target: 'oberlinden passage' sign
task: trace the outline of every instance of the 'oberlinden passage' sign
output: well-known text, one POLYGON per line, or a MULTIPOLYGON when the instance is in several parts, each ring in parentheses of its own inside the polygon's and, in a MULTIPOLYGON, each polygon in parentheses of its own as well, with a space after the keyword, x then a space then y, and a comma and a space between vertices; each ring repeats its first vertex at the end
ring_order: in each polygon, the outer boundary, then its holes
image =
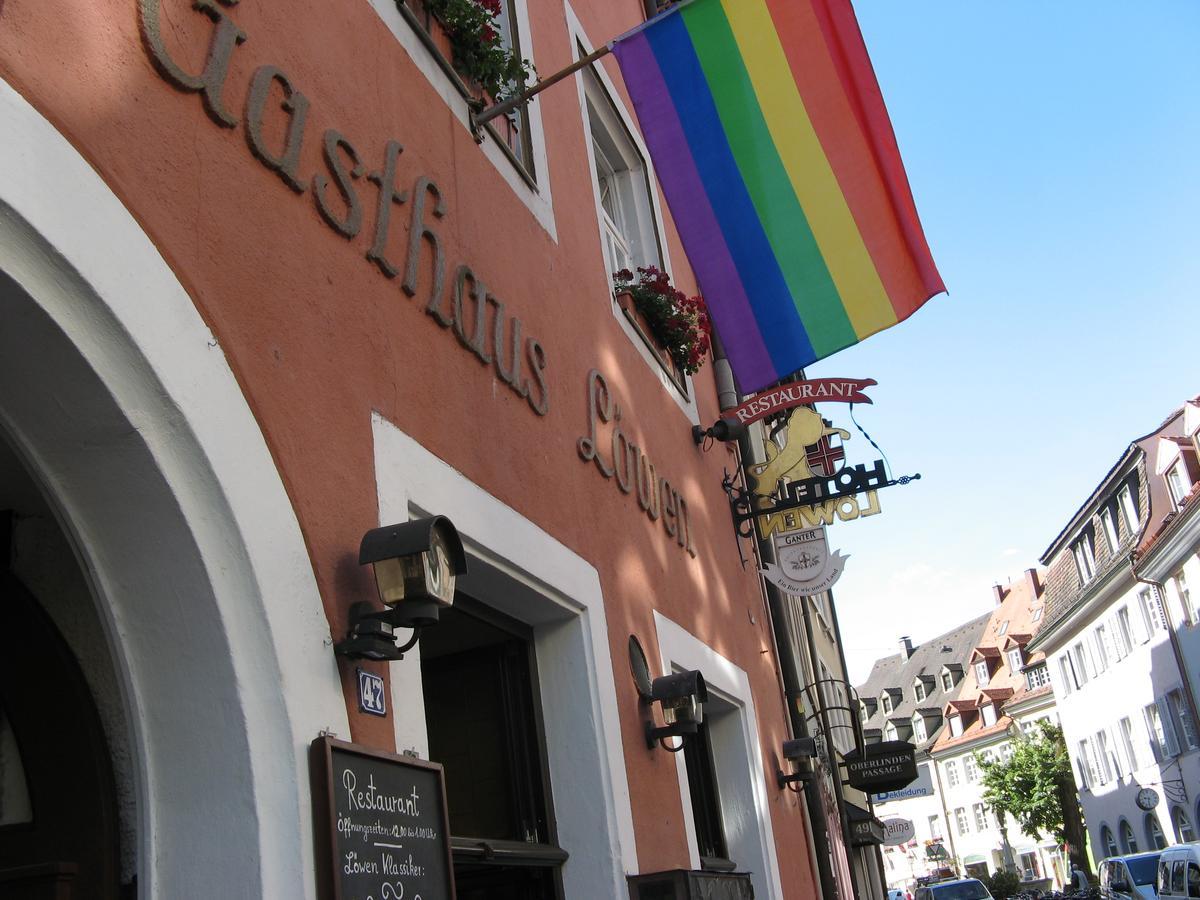
POLYGON ((323 770, 327 811, 329 851, 332 859, 332 896, 338 900, 454 900, 455 894, 442 766, 432 763, 323 737, 315 745, 320 758, 313 763, 323 770))

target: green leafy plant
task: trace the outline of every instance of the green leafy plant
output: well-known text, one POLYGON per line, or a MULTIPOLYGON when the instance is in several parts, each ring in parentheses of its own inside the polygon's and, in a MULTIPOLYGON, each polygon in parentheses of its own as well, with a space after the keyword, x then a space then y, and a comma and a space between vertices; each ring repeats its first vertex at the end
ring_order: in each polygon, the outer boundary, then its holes
POLYGON ((695 374, 703 365, 711 344, 711 326, 705 304, 700 296, 689 297, 672 286, 668 275, 655 267, 638 267, 636 276, 626 268, 614 274, 614 289, 618 294, 625 292, 631 294, 636 307, 648 323, 654 338, 666 351, 680 368, 688 374, 695 374))
POLYGON ((441 24, 451 44, 454 67, 478 84, 494 101, 498 102, 520 92, 534 72, 533 66, 503 42, 499 24, 502 0, 424 0, 424 6, 441 24))
POLYGON ((987 888, 995 900, 1006 900, 1020 891, 1020 881, 1016 872, 1008 869, 1000 869, 990 875, 984 875, 980 879, 987 888))
POLYGON ((1061 788, 1064 783, 1074 784, 1070 762, 1061 729, 1043 720, 1037 732, 1030 737, 1021 736, 1014 740, 1012 756, 1006 761, 992 761, 976 756, 983 774, 984 800, 994 810, 1006 813, 1016 821, 1027 836, 1036 839, 1044 834, 1052 834, 1060 844, 1066 838, 1061 788))

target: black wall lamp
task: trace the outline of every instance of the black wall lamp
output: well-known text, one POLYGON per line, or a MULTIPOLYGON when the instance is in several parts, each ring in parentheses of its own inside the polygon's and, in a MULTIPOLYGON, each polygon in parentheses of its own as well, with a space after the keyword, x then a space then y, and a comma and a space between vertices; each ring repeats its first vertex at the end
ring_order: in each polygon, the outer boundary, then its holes
POLYGON ((816 737, 805 737, 786 741, 782 744, 782 757, 792 764, 792 774, 786 774, 781 770, 777 770, 777 778, 780 788, 786 788, 795 793, 801 793, 807 783, 813 779, 815 772, 814 761, 818 754, 816 737))
POLYGON ((335 652, 349 658, 379 660, 398 660, 419 641, 423 629, 438 622, 440 609, 453 604, 456 577, 467 572, 465 551, 455 526, 444 515, 373 529, 364 534, 360 546, 359 565, 373 565, 379 597, 386 609, 378 611, 373 603, 360 601, 350 607, 350 631, 346 638, 335 646, 335 652), (395 627, 410 628, 414 631, 407 644, 396 646, 395 627))
POLYGON ((645 733, 648 748, 653 749, 657 743, 670 752, 677 752, 683 748, 686 737, 697 733, 703 720, 703 708, 708 699, 706 686, 702 673, 693 670, 659 677, 653 680, 649 698, 652 703, 658 703, 662 712, 663 726, 654 726, 653 715, 645 722, 645 733), (666 737, 679 737, 679 741, 674 747, 666 743, 666 737))
POLYGON ((721 442, 728 442, 737 440, 747 433, 747 427, 739 421, 723 418, 717 420, 709 429, 699 425, 692 426, 692 434, 694 442, 698 445, 702 444, 705 440, 711 438, 721 442))

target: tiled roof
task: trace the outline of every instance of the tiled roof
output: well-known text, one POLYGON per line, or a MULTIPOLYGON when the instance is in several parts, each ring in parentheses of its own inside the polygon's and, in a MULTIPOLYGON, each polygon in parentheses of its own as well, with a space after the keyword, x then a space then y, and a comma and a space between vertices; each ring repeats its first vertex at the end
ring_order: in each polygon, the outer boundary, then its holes
MULTIPOLYGON (((867 680, 856 688, 860 698, 878 697, 887 689, 902 690, 902 698, 890 713, 884 713, 880 705, 864 723, 864 729, 882 730, 888 719, 910 720, 917 711, 929 716, 939 716, 946 700, 957 692, 957 686, 949 692, 943 691, 940 676, 942 668, 948 664, 962 671, 962 664, 979 640, 990 617, 989 612, 917 646, 908 660, 899 654, 882 658, 876 661, 867 680), (918 676, 932 676, 932 687, 923 699, 918 701, 914 698, 913 683, 918 676)), ((917 746, 928 748, 941 732, 943 726, 940 722, 936 727, 928 727, 928 739, 917 746)))

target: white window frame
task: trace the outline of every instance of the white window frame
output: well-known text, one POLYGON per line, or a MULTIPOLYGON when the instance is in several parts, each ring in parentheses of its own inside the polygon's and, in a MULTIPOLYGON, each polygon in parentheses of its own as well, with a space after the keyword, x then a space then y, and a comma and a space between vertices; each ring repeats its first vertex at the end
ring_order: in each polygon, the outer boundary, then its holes
POLYGON ((976 831, 981 832, 987 830, 988 826, 986 811, 986 806, 982 803, 975 803, 972 807, 976 831))
POLYGON ((969 833, 969 821, 965 807, 959 807, 954 810, 957 829, 959 836, 964 836, 969 833))
POLYGON ((1095 574, 1096 568, 1094 549, 1090 532, 1084 531, 1075 541, 1071 543, 1070 547, 1081 586, 1087 584, 1095 574))
POLYGON ((913 736, 914 742, 919 743, 926 741, 928 737, 925 726, 923 716, 918 714, 913 717, 912 722, 913 736))
POLYGON ((955 683, 954 674, 949 670, 947 669, 942 671, 941 676, 941 683, 943 691, 949 691, 953 690, 955 683))
POLYGON ((974 664, 973 669, 977 684, 982 687, 987 685, 990 680, 990 668, 986 659, 984 659, 974 664))
POLYGON ((1139 521, 1137 507, 1130 488, 1128 484, 1122 487, 1118 493, 1118 504, 1125 521, 1127 533, 1131 536, 1138 530, 1139 521))
MULTIPOLYGON (((536 188, 530 185, 522 168, 514 164, 505 149, 489 136, 479 146, 484 155, 509 187, 554 241, 558 241, 546 148, 546 143, 539 102, 527 104, 527 125, 533 160, 536 188)), ((432 88, 440 97, 465 131, 470 134, 470 108, 451 78, 444 70, 433 53, 398 9, 395 0, 369 0, 370 4, 432 88)), ((529 60, 536 60, 536 56, 527 0, 512 0, 522 55, 529 60)))
MULTIPOLYGON (((625 873, 639 871, 625 758, 620 742, 604 741, 602 735, 620 733, 620 724, 604 597, 597 569, 516 511, 463 476, 380 415, 372 413, 380 522, 396 522, 435 510, 452 518, 475 560, 504 572, 512 585, 488 597, 490 606, 529 622, 528 604, 538 602, 537 614, 547 627, 535 626, 534 635, 542 695, 542 711, 548 766, 552 772, 592 772, 577 782, 560 779, 562 789, 552 792, 560 845, 580 849, 587 857, 562 872, 567 896, 615 896, 627 891, 625 873)), ((405 690, 406 703, 393 705, 395 746, 429 756, 424 707, 420 691, 405 690)), ((394 697, 403 685, 420 685, 420 646, 388 666, 394 697)))
POLYGON ((950 760, 944 764, 944 769, 947 779, 948 786, 954 787, 959 786, 961 779, 958 769, 957 761, 950 760))
POLYGON ((1178 510, 1191 490, 1192 485, 1181 457, 1166 471, 1165 478, 1173 508, 1178 510))
POLYGON ((1006 652, 1007 661, 1010 671, 1014 674, 1019 674, 1024 666, 1023 656, 1023 652, 1020 647, 1015 647, 1006 652))
POLYGON ((964 730, 961 715, 951 715, 948 720, 951 734, 954 737, 961 736, 964 730))
POLYGON ((996 707, 994 703, 989 703, 981 707, 981 716, 984 727, 989 727, 996 724, 998 720, 998 716, 996 707))
POLYGON ((1114 643, 1118 650, 1118 659, 1123 659, 1132 653, 1134 640, 1129 610, 1127 605, 1118 608, 1115 619, 1114 643))
POLYGON ((1050 674, 1048 666, 1041 664, 1025 671, 1027 688, 1031 690, 1044 686, 1050 683, 1050 674))
POLYGON ((972 755, 968 755, 963 758, 964 768, 964 775, 966 783, 971 784, 976 783, 979 779, 979 771, 977 763, 972 755))
MULTIPOLYGON (((672 274, 671 259, 665 237, 664 217, 659 200, 658 183, 649 152, 636 125, 636 119, 625 105, 620 93, 603 66, 590 66, 575 75, 579 104, 583 120, 589 176, 596 171, 595 154, 592 138, 593 126, 591 109, 601 117, 600 125, 607 131, 620 135, 630 143, 644 174, 647 206, 638 205, 637 220, 643 246, 648 246, 652 238, 657 250, 658 268, 672 274)), ((686 391, 681 391, 620 308, 611 292, 611 272, 606 272, 612 314, 646 364, 693 425, 699 424, 699 414, 691 377, 685 375, 686 391)), ((594 49, 570 4, 566 3, 567 22, 572 42, 580 56, 594 49)), ((592 181, 597 227, 597 246, 604 269, 608 265, 604 251, 606 239, 605 213, 601 202, 599 186, 593 176, 592 181)))
MULTIPOLYGON (((718 783, 722 788, 719 798, 730 858, 751 875, 755 896, 784 900, 771 816, 771 801, 767 793, 767 776, 763 767, 758 725, 750 683, 746 672, 655 609, 654 618, 663 672, 702 670, 708 690, 732 709, 716 719, 709 719, 709 731, 718 783)), ((678 752, 675 757, 691 869, 701 869, 684 754, 678 752)))
POLYGON ((1104 533, 1108 542, 1110 553, 1115 553, 1120 545, 1119 531, 1114 516, 1114 511, 1115 507, 1111 505, 1106 505, 1100 512, 1100 517, 1104 533))

